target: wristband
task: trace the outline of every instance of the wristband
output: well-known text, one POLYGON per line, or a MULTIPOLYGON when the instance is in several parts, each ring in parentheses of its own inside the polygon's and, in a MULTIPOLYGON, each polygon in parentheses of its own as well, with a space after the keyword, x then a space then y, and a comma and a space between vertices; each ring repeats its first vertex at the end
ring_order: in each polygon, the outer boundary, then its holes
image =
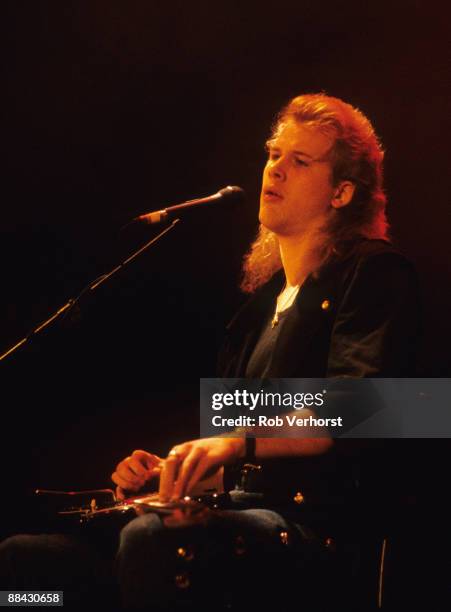
POLYGON ((256 455, 256 438, 248 433, 247 432, 245 439, 245 450, 244 463, 254 464, 257 462, 256 455))

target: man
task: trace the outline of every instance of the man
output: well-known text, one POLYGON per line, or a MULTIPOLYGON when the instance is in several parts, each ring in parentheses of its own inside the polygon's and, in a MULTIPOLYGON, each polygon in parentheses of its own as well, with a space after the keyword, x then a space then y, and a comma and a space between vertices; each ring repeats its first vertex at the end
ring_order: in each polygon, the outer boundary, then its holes
MULTIPOLYGON (((358 110, 338 99, 320 93, 295 97, 281 112, 267 145, 268 158, 263 175, 259 214, 260 232, 245 260, 242 288, 252 296, 230 324, 219 362, 220 377, 272 378, 285 377, 335 378, 396 377, 412 375, 419 316, 416 281, 412 266, 388 243, 382 170, 383 152, 369 120, 358 110)), ((269 461, 270 490, 292 500, 301 475, 320 480, 314 466, 324 465, 323 458, 340 458, 341 447, 328 437, 292 439, 260 437, 223 437, 194 440, 178 444, 169 454, 178 460, 178 472, 171 494, 174 500, 190 494, 202 478, 223 466, 239 465, 242 461, 269 461)), ((127 606, 143 607, 164 577, 149 579, 149 564, 155 563, 162 524, 154 515, 146 515, 131 522, 122 532, 117 568, 127 606)), ((252 525, 271 549, 281 532, 305 542, 291 504, 272 506, 269 496, 266 510, 244 510, 221 515, 231 533, 246 516, 248 532, 252 525)), ((119 498, 139 490, 160 471, 161 458, 140 449, 119 463, 112 476, 119 498)))
MULTIPOLYGON (((229 377, 244 376, 251 378, 297 377, 392 377, 412 375, 418 326, 416 282, 412 267, 387 241, 386 201, 382 186, 382 150, 370 122, 356 109, 338 99, 320 93, 295 97, 281 113, 268 144, 268 160, 264 169, 260 203, 260 232, 245 261, 242 288, 253 296, 229 326, 227 339, 220 358, 220 375, 229 377)), ((245 456, 244 438, 211 438, 178 444, 175 450, 180 462, 178 478, 173 491, 174 499, 188 494, 203 475, 220 466, 237 462, 245 456)), ((124 491, 135 492, 158 471, 159 458, 142 450, 121 462, 112 476, 119 497, 124 497, 124 491)), ((256 457, 298 457, 322 454, 328 451, 333 441, 327 438, 289 440, 257 438, 256 457)))

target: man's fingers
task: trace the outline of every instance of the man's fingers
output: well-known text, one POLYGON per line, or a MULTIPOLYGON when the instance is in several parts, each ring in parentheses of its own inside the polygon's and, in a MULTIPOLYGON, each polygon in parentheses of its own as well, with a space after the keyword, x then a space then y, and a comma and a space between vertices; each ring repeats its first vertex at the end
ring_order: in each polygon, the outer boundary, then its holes
POLYGON ((204 455, 199 462, 195 468, 185 488, 185 495, 189 495, 191 491, 200 480, 205 476, 206 472, 210 469, 212 464, 211 460, 208 455, 204 454, 204 455))
POLYGON ((132 487, 141 487, 145 483, 145 479, 143 477, 135 475, 127 466, 118 466, 115 473, 132 487))
POLYGON ((145 465, 136 457, 132 455, 128 461, 128 466, 131 471, 138 477, 146 479, 150 477, 154 466, 150 469, 145 465))
POLYGON ((159 474, 161 461, 159 457, 146 452, 147 451, 135 450, 131 456, 127 457, 117 465, 112 477, 113 482, 122 490, 122 494, 125 495, 124 491, 136 492, 140 490, 149 479, 159 474))
POLYGON ((178 499, 186 494, 186 486, 193 473, 204 454, 204 449, 197 447, 192 450, 186 457, 180 466, 177 481, 175 485, 172 498, 174 499, 178 499))
POLYGON ((120 474, 117 471, 113 473, 111 477, 114 483, 123 489, 133 491, 138 491, 141 485, 138 484, 138 485, 131 481, 127 479, 126 479, 120 474))
POLYGON ((160 475, 162 469, 160 463, 158 466, 154 467, 151 471, 150 476, 152 477, 156 477, 160 475))
POLYGON ((115 496, 116 496, 116 500, 121 501, 125 499, 126 495, 125 496, 125 491, 119 486, 117 486, 115 496))
POLYGON ((161 458, 156 455, 147 452, 143 450, 136 450, 132 452, 131 458, 136 460, 140 462, 140 463, 145 469, 150 470, 157 466, 161 463, 161 458))
POLYGON ((132 461, 131 457, 127 457, 127 458, 118 464, 116 468, 116 472, 118 475, 132 484, 138 487, 143 485, 145 480, 145 472, 141 467, 142 474, 138 474, 132 469, 131 462, 132 461))

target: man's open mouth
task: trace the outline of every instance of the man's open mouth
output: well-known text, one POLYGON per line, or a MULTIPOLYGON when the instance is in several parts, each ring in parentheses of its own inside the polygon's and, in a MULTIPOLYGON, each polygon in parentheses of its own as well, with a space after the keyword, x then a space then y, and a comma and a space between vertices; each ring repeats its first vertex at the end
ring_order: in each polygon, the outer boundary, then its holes
POLYGON ((265 196, 281 198, 283 197, 280 193, 273 189, 269 188, 265 188, 264 190, 264 194, 265 196))

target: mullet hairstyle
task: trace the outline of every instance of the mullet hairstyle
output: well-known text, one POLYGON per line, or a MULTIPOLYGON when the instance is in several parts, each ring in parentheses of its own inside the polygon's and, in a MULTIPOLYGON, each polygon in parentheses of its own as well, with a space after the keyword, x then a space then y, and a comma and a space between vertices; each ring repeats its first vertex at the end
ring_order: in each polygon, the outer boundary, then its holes
MULTIPOLYGON (((316 128, 335 140, 330 156, 333 184, 337 185, 344 180, 348 180, 355 184, 355 191, 351 202, 344 207, 333 209, 333 213, 322 229, 322 244, 320 252, 320 265, 315 272, 332 259, 341 257, 353 242, 359 237, 374 239, 388 239, 388 224, 385 211, 386 205, 386 197, 383 190, 383 164, 384 152, 372 125, 360 110, 337 98, 321 93, 302 95, 294 98, 278 114, 272 130, 271 138, 275 138, 282 125, 292 119, 307 126, 316 128)), ((260 225, 257 237, 251 246, 243 261, 243 278, 240 286, 243 292, 251 293, 264 284, 282 267, 278 238, 273 232, 260 225)))

